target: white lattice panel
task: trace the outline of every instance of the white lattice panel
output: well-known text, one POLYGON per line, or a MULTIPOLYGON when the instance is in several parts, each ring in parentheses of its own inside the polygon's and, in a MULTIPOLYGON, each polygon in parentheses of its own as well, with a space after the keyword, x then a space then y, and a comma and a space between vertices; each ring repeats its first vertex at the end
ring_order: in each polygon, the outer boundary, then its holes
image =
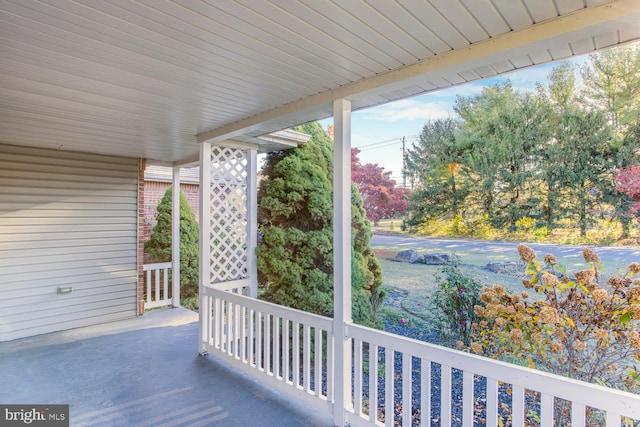
POLYGON ((245 150, 236 148, 211 146, 211 182, 209 194, 211 202, 211 208, 209 217, 210 227, 210 283, 217 283, 246 278, 248 274, 247 229, 247 159, 245 150))

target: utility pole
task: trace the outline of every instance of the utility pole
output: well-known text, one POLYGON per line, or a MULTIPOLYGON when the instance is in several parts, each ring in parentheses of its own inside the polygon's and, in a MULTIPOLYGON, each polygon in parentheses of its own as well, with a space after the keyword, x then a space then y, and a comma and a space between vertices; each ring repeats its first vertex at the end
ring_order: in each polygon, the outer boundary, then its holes
POLYGON ((402 141, 403 169, 402 168, 403 183, 403 187, 406 188, 406 163, 405 144, 405 138, 403 135, 402 141))

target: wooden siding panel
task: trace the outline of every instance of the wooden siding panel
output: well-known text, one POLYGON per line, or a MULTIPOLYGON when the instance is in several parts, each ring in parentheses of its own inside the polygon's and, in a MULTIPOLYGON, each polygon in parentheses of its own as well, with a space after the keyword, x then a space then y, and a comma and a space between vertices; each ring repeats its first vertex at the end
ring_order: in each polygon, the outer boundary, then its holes
POLYGON ((21 147, 0 144, 0 325, 0 341, 8 340, 136 316, 137 282, 137 203, 138 160, 133 158, 122 158, 21 147), (70 294, 57 294, 60 287, 73 287, 70 294))

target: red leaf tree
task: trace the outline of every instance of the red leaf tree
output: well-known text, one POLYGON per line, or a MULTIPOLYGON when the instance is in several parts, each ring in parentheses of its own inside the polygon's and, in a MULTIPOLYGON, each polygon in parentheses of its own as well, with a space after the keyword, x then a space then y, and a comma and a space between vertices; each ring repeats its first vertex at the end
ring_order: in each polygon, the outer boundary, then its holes
POLYGON ((351 154, 352 180, 356 185, 363 199, 367 219, 376 225, 381 219, 393 217, 398 214, 404 214, 409 204, 407 197, 410 190, 406 188, 396 187, 396 181, 390 178, 391 171, 387 172, 377 164, 368 163, 363 165, 359 162, 358 154, 360 150, 356 148, 352 148, 351 154))
MULTIPOLYGON (((632 204, 630 211, 631 215, 637 215, 640 211, 640 165, 634 165, 621 169, 615 176, 616 190, 628 196, 632 204)), ((639 222, 640 218, 638 218, 639 222)))

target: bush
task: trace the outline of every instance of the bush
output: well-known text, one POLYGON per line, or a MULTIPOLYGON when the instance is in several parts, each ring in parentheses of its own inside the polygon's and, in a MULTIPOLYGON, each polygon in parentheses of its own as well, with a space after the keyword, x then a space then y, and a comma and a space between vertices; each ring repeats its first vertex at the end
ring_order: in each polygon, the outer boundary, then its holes
MULTIPOLYGON (((257 249, 258 283, 262 290, 260 297, 270 302, 326 316, 333 315, 333 188, 332 180, 333 168, 332 141, 317 123, 309 123, 296 129, 312 136, 308 142, 290 150, 269 153, 262 169, 263 178, 260 183, 258 193, 258 215, 259 227, 263 235, 257 249)), ((355 322, 368 326, 381 326, 376 314, 385 295, 382 289, 382 270, 372 251, 370 243, 372 233, 364 212, 362 198, 353 184, 351 188, 352 241, 351 258, 352 315, 355 322)))
POLYGON ((455 257, 452 265, 442 268, 436 278, 437 288, 430 300, 432 308, 432 318, 434 326, 438 332, 441 344, 452 347, 459 342, 468 347, 471 343, 472 333, 472 325, 477 323, 479 319, 473 308, 480 303, 480 297, 481 286, 472 278, 464 275, 460 270, 455 257))
MULTIPOLYGON (((198 295, 199 257, 199 226, 184 194, 180 191, 180 264, 181 300, 198 295)), ((169 262, 172 258, 171 252, 172 238, 172 217, 171 213, 172 197, 172 190, 170 186, 157 206, 156 225, 153 229, 151 237, 144 245, 144 251, 150 255, 154 260, 161 262, 169 262)))
POLYGON ((515 225, 518 230, 524 230, 526 231, 531 230, 535 227, 536 223, 536 220, 530 217, 525 216, 515 222, 515 225))
MULTIPOLYGON (((518 245, 519 257, 528 264, 523 284, 537 293, 542 298, 530 301, 528 293, 509 294, 499 285, 485 288, 480 298, 482 303, 475 307, 475 312, 481 319, 473 329, 473 341, 469 346, 474 352, 505 360, 515 357, 525 360, 528 366, 585 381, 621 389, 632 390, 637 389, 640 378, 637 372, 640 359, 640 334, 637 329, 640 324, 640 280, 632 277, 640 274, 640 263, 631 263, 627 271, 611 278, 601 287, 602 276, 598 257, 591 249, 583 249, 583 256, 588 267, 570 276, 562 271, 553 255, 547 254, 542 262, 536 259, 536 253, 526 245, 518 245)), ((556 408, 561 423, 566 415, 564 408, 556 408)))
MULTIPOLYGON (((637 371, 640 359, 640 279, 632 279, 640 274, 640 263, 630 263, 627 271, 611 277, 605 285, 601 285, 602 276, 598 257, 591 249, 583 249, 583 256, 588 267, 570 276, 560 269, 555 256, 547 254, 542 262, 536 259, 536 253, 526 245, 518 245, 519 257, 528 264, 523 284, 537 293, 542 298, 531 301, 527 293, 509 294, 499 285, 484 289, 481 296, 482 304, 475 307, 475 313, 482 318, 473 328, 473 342, 469 345, 472 351, 504 360, 516 358, 525 360, 528 366, 589 382, 627 390, 637 390, 640 378, 637 371)), ((565 425, 569 418, 568 409, 561 404, 556 404, 556 425, 565 425)))

